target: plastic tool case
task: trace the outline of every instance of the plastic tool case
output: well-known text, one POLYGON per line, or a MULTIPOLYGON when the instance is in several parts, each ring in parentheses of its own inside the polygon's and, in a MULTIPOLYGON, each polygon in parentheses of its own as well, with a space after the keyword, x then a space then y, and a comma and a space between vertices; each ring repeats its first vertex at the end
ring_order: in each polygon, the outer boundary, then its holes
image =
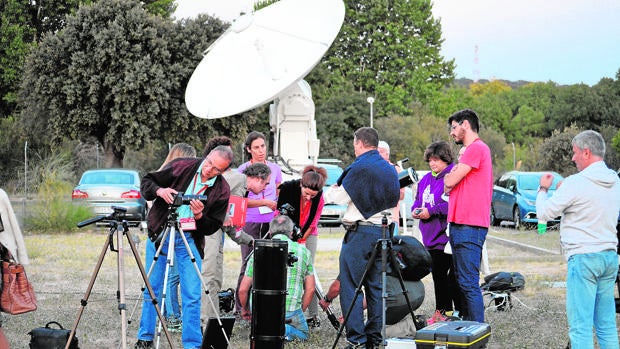
POLYGON ((450 348, 473 349, 484 348, 489 340, 491 330, 489 324, 472 321, 450 321, 448 322, 438 322, 417 331, 415 341, 417 349, 445 349, 450 348))

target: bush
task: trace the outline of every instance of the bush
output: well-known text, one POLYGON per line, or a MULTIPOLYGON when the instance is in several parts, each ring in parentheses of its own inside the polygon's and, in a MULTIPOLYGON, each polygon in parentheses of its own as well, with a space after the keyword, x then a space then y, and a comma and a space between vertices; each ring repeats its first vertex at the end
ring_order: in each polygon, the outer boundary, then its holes
POLYGON ((70 196, 72 185, 65 181, 59 180, 55 180, 52 174, 40 184, 36 200, 36 202, 26 215, 24 219, 25 230, 50 233, 63 233, 77 230, 77 223, 91 217, 93 213, 86 207, 72 204, 70 196))

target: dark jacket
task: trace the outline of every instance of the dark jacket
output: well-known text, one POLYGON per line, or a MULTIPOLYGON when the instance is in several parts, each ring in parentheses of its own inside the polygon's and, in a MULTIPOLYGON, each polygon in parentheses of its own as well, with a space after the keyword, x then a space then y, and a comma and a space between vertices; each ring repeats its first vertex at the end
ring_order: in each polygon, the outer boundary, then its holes
MULTIPOLYGON (((204 159, 200 158, 180 158, 173 161, 159 171, 149 173, 141 180, 141 193, 146 200, 155 200, 147 216, 147 222, 149 237, 153 241, 164 229, 167 222, 169 205, 161 198, 156 195, 156 191, 160 188, 172 188, 180 192, 185 192, 191 181, 204 159)), ((213 234, 221 227, 227 211, 230 194, 229 184, 219 174, 214 184, 203 193, 208 198, 204 208, 202 217, 196 221, 196 230, 191 233, 202 258, 204 256, 204 236, 213 234)))

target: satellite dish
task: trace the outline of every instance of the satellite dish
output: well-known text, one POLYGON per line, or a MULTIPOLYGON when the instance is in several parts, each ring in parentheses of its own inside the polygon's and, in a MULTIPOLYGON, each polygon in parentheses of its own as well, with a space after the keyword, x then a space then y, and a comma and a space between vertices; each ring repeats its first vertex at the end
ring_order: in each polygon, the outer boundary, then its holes
POLYGON ((233 115, 249 110, 273 100, 279 93, 309 73, 320 60, 331 45, 338 33, 344 20, 345 8, 342 0, 281 0, 253 13, 244 15, 235 20, 229 29, 205 51, 205 56, 194 71, 187 85, 185 100, 188 111, 197 117, 211 119, 233 115))

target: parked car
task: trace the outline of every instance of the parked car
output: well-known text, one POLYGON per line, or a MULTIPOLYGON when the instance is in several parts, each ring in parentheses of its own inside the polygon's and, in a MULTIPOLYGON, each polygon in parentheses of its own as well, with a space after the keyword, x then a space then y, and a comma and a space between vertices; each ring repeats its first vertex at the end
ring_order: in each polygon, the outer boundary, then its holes
POLYGON ((92 208, 94 215, 108 215, 114 212, 111 206, 116 206, 126 208, 125 219, 131 222, 144 221, 146 217, 147 206, 146 201, 142 196, 140 192, 140 181, 141 177, 137 171, 126 169, 96 169, 86 171, 83 173, 78 185, 73 189, 72 196, 73 203, 80 203, 92 208))
MULTIPOLYGON (((323 210, 319 219, 319 223, 323 226, 337 226, 341 224, 344 213, 347 207, 346 205, 340 205, 326 201, 323 210)), ((323 192, 323 196, 331 185, 335 184, 337 180, 343 172, 343 170, 340 166, 333 164, 324 164, 322 163, 317 166, 325 168, 328 175, 323 192)))
MULTIPOLYGON (((510 171, 501 176, 495 183, 493 190, 493 195, 490 216, 490 221, 492 225, 498 225, 504 220, 510 221, 514 223, 515 229, 519 228, 523 225, 532 225, 537 223, 535 203, 538 190, 540 177, 544 174, 550 172, 534 172, 510 171)), ((557 187, 557 183, 564 178, 556 172, 551 172, 554 177, 552 185, 549 189, 549 196, 553 195, 557 187)), ((559 222, 559 216, 557 219, 548 223, 555 223, 559 222)))

